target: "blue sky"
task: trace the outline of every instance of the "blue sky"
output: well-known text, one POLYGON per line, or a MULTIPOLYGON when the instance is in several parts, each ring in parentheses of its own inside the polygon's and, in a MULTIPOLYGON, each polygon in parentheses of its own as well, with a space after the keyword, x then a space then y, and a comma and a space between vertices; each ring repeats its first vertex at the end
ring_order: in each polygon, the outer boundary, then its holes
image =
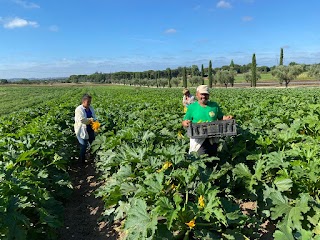
POLYGON ((238 64, 250 63, 252 54, 256 53, 258 65, 277 65, 280 49, 284 47, 286 64, 292 61, 303 63, 313 63, 320 62, 320 33, 319 29, 320 17, 320 0, 303 1, 297 0, 156 0, 27 0, 0 0, 0 78, 31 77, 61 77, 73 74, 89 74, 94 72, 137 71, 153 69, 163 69, 167 67, 188 66, 194 64, 206 66, 211 58, 214 67, 229 64, 232 58, 238 64))

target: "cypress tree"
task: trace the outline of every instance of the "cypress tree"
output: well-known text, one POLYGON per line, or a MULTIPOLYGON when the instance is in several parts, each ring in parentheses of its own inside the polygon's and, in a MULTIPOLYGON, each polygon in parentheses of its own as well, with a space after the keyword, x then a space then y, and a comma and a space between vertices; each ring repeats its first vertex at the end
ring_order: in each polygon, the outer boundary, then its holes
POLYGON ((155 70, 154 75, 156 83, 156 84, 157 89, 159 85, 158 84, 158 72, 156 71, 155 70))
POLYGON ((230 68, 234 68, 234 62, 232 58, 230 65, 230 68))
POLYGON ((171 85, 172 73, 170 68, 167 68, 168 81, 168 85, 170 89, 171 87, 171 85))
POLYGON ((256 87, 257 74, 256 70, 257 70, 256 58, 255 54, 253 54, 251 68, 251 78, 252 76, 251 83, 251 87, 256 87))
POLYGON ((201 68, 201 76, 202 80, 201 84, 204 85, 204 67, 202 63, 201 68))
POLYGON ((280 61, 279 65, 282 66, 283 64, 283 57, 284 53, 283 52, 283 48, 281 48, 280 53, 280 61))
POLYGON ((186 88, 187 88, 187 71, 185 66, 183 69, 183 87, 186 88))
POLYGON ((209 87, 212 88, 213 79, 212 72, 212 63, 210 59, 209 64, 208 73, 209 83, 209 87))

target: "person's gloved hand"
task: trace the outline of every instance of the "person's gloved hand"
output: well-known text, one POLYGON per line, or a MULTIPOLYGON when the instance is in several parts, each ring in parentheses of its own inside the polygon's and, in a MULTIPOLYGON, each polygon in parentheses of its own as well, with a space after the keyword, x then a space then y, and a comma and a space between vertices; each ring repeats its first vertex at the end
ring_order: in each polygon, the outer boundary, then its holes
POLYGON ((88 118, 88 124, 92 124, 90 123, 94 122, 94 119, 92 118, 88 118))

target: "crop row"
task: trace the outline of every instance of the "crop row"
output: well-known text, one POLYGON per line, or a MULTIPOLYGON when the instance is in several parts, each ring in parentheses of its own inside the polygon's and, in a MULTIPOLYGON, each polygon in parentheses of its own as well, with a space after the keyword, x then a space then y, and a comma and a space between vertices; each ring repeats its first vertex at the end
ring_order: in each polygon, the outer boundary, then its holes
POLYGON ((318 124, 320 117, 319 95, 316 90, 301 89, 283 90, 214 90, 211 97, 221 104, 225 114, 230 114, 235 116, 239 125, 239 133, 237 137, 224 139, 220 141, 218 158, 210 158, 187 154, 188 140, 180 124, 182 117, 180 94, 177 90, 139 90, 115 89, 111 91, 99 90, 95 91, 98 115, 105 120, 102 131, 92 147, 97 154, 97 168, 101 171, 105 183, 99 190, 97 195, 103 198, 106 207, 105 216, 112 220, 122 221, 128 239, 256 239, 266 234, 271 234, 276 239, 320 239, 320 211, 319 190, 320 158, 319 154, 320 128, 318 124), (258 206, 245 212, 242 205, 248 201, 258 206), (270 230, 266 225, 273 226, 275 231, 270 230))
MULTIPOLYGON (((47 98, 48 90, 38 97, 42 101, 30 105, 26 108, 3 116, 0 120, 2 124, 0 128, 0 239, 55 239, 57 235, 57 229, 63 225, 63 202, 73 190, 66 170, 74 149, 74 139, 72 131, 72 117, 77 98, 69 96, 78 96, 77 91, 64 89, 59 92, 60 98, 47 98)), ((28 89, 19 89, 21 96, 28 95, 28 89)), ((17 104, 22 100, 17 99, 17 104)), ((57 97, 58 91, 54 91, 57 97)), ((49 96, 53 95, 52 91, 49 96)))

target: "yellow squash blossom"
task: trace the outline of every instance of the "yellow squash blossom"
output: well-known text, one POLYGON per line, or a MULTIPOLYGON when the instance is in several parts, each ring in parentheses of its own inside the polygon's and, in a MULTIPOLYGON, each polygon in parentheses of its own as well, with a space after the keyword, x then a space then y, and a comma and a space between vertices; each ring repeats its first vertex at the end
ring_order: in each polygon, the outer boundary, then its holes
POLYGON ((173 192, 176 188, 175 184, 172 184, 171 186, 171 190, 173 190, 173 192))
POLYGON ((167 170, 168 168, 172 166, 172 163, 167 161, 167 163, 166 161, 162 168, 163 170, 167 170))
POLYGON ((183 111, 185 114, 187 111, 187 107, 185 105, 183 111))
POLYGON ((157 170, 157 172, 165 171, 166 170, 173 165, 172 164, 172 163, 168 161, 166 161, 162 167, 161 169, 157 170))
POLYGON ((92 129, 96 132, 98 132, 100 128, 100 124, 101 125, 98 121, 93 121, 91 124, 92 129))
POLYGON ((191 229, 192 229, 196 226, 195 221, 195 219, 191 220, 190 222, 186 223, 185 224, 191 229))
POLYGON ((200 207, 200 208, 204 208, 205 206, 204 198, 202 194, 198 199, 198 203, 200 207))
POLYGON ((180 132, 182 131, 178 131, 178 137, 179 139, 183 138, 183 134, 180 132))

